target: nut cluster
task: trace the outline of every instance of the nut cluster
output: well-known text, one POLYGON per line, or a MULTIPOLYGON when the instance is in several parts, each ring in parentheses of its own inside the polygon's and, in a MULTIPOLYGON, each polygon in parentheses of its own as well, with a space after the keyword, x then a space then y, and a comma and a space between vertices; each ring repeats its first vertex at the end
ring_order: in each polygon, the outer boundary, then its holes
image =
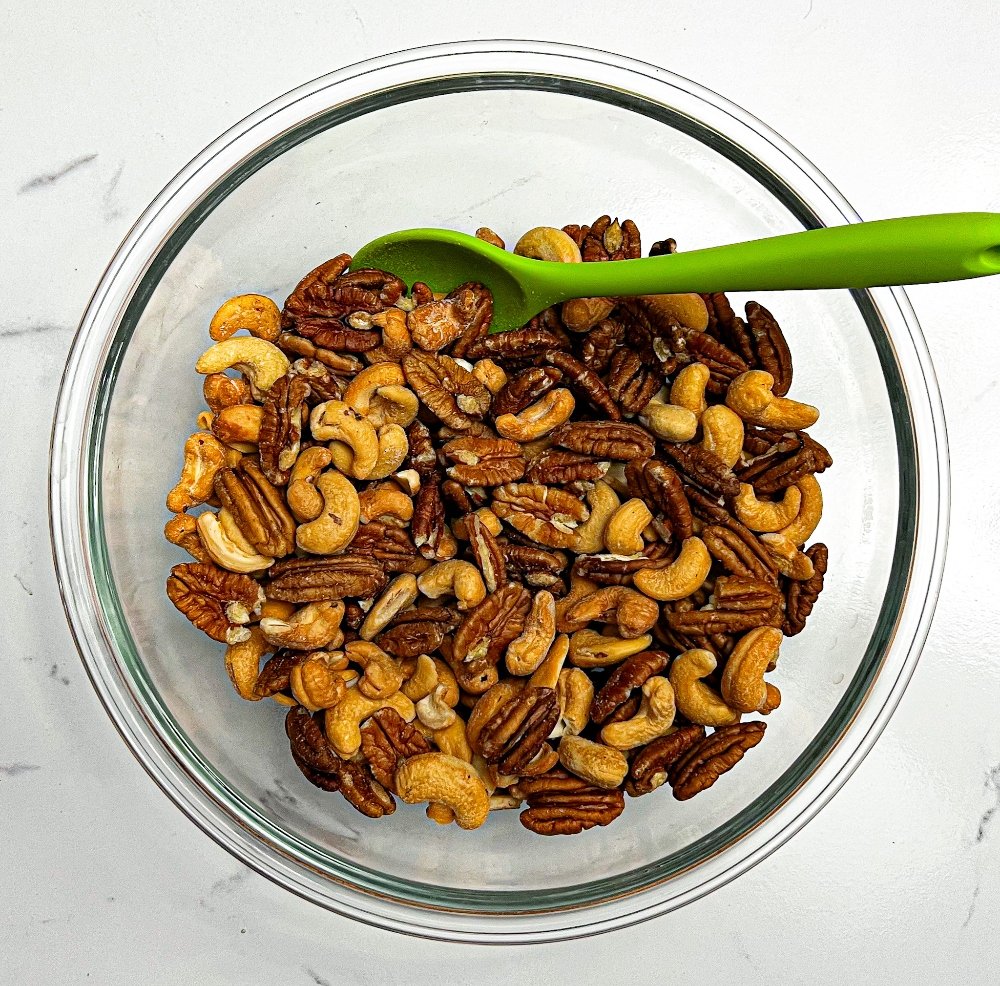
MULTIPOLYGON (((352 270, 346 253, 319 266, 301 281, 280 309, 265 296, 244 295, 227 300, 210 322, 212 345, 197 361, 207 407, 185 444, 182 477, 167 497, 166 537, 196 559, 171 569, 166 593, 192 624, 226 645, 225 664, 236 691, 249 701, 271 698, 284 706, 292 758, 307 779, 374 818, 394 812, 397 801, 426 802, 430 819, 474 829, 495 809, 519 808, 522 825, 539 834, 574 834, 618 818, 625 801, 667 784, 681 801, 709 787, 763 738, 765 723, 744 717, 773 713, 782 699, 771 679, 783 637, 801 632, 823 586, 828 549, 809 541, 822 515, 818 474, 833 463, 826 449, 806 433, 819 411, 791 398, 792 358, 777 321, 754 301, 738 317, 723 294, 576 299, 547 310, 519 329, 491 335, 492 295, 482 284, 465 283, 442 295, 379 270, 352 270)), ((611 262, 640 255, 636 225, 603 216, 591 225, 532 229, 517 242, 516 254, 560 262, 611 262)), ((502 247, 498 235, 483 228, 478 236, 502 247)))

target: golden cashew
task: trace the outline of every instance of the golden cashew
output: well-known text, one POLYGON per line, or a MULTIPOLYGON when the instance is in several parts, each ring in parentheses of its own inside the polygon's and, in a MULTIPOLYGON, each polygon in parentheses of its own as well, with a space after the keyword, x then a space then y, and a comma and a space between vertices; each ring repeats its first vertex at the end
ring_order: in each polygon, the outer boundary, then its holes
POLYGON ((406 722, 412 722, 416 715, 414 704, 399 691, 384 698, 374 699, 367 697, 357 688, 352 688, 332 707, 325 711, 324 725, 327 738, 338 755, 345 759, 350 759, 359 751, 361 743, 360 724, 381 708, 393 708, 406 722))
POLYGON ((310 416, 310 427, 314 438, 318 441, 335 443, 330 447, 334 462, 340 470, 357 479, 368 479, 379 459, 379 437, 374 426, 343 401, 331 400, 315 405, 310 416), (344 447, 348 453, 344 462, 344 447))
POLYGON ((314 446, 301 451, 292 468, 286 492, 286 499, 291 511, 300 524, 316 519, 323 512, 323 497, 314 484, 323 470, 332 463, 332 455, 328 449, 322 446, 314 446))
POLYGON ((324 502, 323 512, 316 519, 298 526, 295 539, 298 547, 311 554, 330 555, 342 552, 354 537, 359 527, 360 505, 357 492, 350 480, 337 471, 325 471, 317 480, 316 487, 324 502))
POLYGON ((813 563, 809 556, 800 550, 791 539, 781 533, 764 533, 759 539, 782 575, 794 580, 806 580, 812 578, 814 571, 813 563))
POLYGON ((590 512, 589 518, 576 528, 576 536, 573 550, 580 554, 591 554, 598 553, 603 549, 605 531, 610 518, 620 506, 619 498, 610 485, 602 480, 598 480, 587 496, 590 512))
POLYGON ((683 368, 676 376, 671 386, 670 393, 670 403, 687 409, 700 418, 706 407, 705 390, 710 378, 710 369, 702 363, 694 362, 683 368))
POLYGON ((433 730, 445 729, 452 724, 456 717, 453 707, 448 705, 445 700, 448 687, 444 685, 438 683, 430 693, 416 702, 416 710, 417 716, 424 725, 433 730))
POLYGON ((703 434, 702 447, 718 456, 730 469, 739 461, 742 452, 744 439, 744 428, 742 419, 734 412, 722 404, 706 408, 701 417, 701 423, 703 434))
POLYGON ((426 801, 442 804, 451 809, 459 826, 464 829, 476 829, 485 822, 489 811, 489 796, 481 778, 475 769, 458 758, 439 752, 432 752, 409 757, 397 768, 395 776, 395 789, 400 798, 409 804, 426 801))
POLYGON ((208 431, 212 431, 212 425, 215 419, 215 415, 209 410, 202 410, 195 418, 196 426, 199 430, 208 431))
POLYGON ((431 599, 436 599, 449 595, 454 596, 458 602, 458 609, 463 611, 473 608, 485 599, 486 588, 478 568, 470 562, 462 560, 449 560, 433 565, 417 578, 417 586, 421 593, 431 599))
POLYGON ((224 447, 212 434, 199 430, 187 439, 184 446, 184 459, 179 482, 167 493, 166 506, 173 513, 181 513, 194 506, 204 503, 212 496, 215 474, 226 465, 224 447))
POLYGON ((640 553, 644 546, 642 532, 652 520, 653 516, 643 499, 633 498, 622 505, 611 517, 605 530, 604 543, 608 552, 619 555, 634 555, 640 553))
POLYGON ((812 536, 822 517, 823 503, 822 491, 815 475, 806 475, 796 484, 801 494, 801 502, 798 514, 792 522, 778 532, 786 537, 796 545, 801 546, 812 536))
POLYGON ((223 373, 213 373, 206 376, 203 385, 203 394, 208 406, 214 414, 218 414, 223 408, 252 401, 252 395, 250 387, 243 379, 231 377, 223 373))
POLYGON ((774 381, 772 374, 759 370, 749 370, 736 377, 729 386, 725 398, 725 403, 745 421, 766 427, 787 430, 808 428, 818 420, 819 412, 815 407, 783 397, 776 397, 772 392, 774 381))
POLYGON ((562 633, 556 636, 543 661, 536 669, 528 680, 528 685, 532 687, 541 687, 556 688, 558 681, 569 652, 569 635, 562 633))
POLYGON ((768 715, 779 707, 781 703, 781 694, 779 689, 770 683, 766 683, 766 698, 764 703, 758 711, 763 715, 768 715))
POLYGON ((558 755, 560 763, 571 773, 602 789, 616 789, 624 780, 629 768, 628 760, 620 750, 600 743, 596 743, 576 735, 564 735, 559 745, 558 755))
POLYGON ((411 573, 402 573, 392 580, 369 610, 359 630, 361 639, 370 641, 389 624, 396 615, 413 604, 418 596, 417 578, 411 573))
POLYGON ((762 626, 749 631, 738 642, 727 660, 721 680, 721 691, 724 702, 732 709, 748 713, 757 711, 764 705, 767 698, 767 689, 763 677, 770 664, 776 661, 783 636, 780 629, 768 626, 762 626))
POLYGON ((382 329, 382 345, 364 355, 372 362, 381 362, 385 360, 399 362, 412 348, 412 341, 405 312, 397 306, 371 316, 371 326, 382 329))
POLYGON ((582 261, 580 249, 574 240, 562 230, 552 227, 540 226, 531 229, 524 233, 517 242, 512 253, 516 255, 546 261, 568 263, 578 263, 582 261))
POLYGON ((198 535, 203 546, 213 561, 226 570, 238 573, 258 572, 271 566, 276 559, 258 553, 250 545, 248 550, 228 536, 216 514, 210 511, 206 511, 198 516, 196 523, 198 535))
POLYGON ((345 610, 344 602, 339 601, 312 602, 299 609, 287 620, 267 617, 260 619, 260 628, 268 642, 274 646, 297 650, 316 650, 338 646, 344 641, 340 626, 345 610))
POLYGON ((385 479, 399 469, 407 457, 409 450, 408 438, 405 430, 400 424, 389 423, 380 426, 377 433, 378 445, 378 455, 374 466, 365 478, 370 480, 385 479))
POLYGON ((654 399, 648 403, 639 416, 639 422, 660 439, 672 442, 687 442, 694 438, 698 425, 698 417, 691 409, 674 404, 666 403, 654 399))
POLYGON ((502 437, 521 442, 532 441, 548 434, 569 419, 575 407, 575 399, 570 391, 564 388, 556 388, 547 392, 537 401, 517 414, 503 414, 496 418, 495 423, 496 430, 502 437))
POLYGON ((569 331, 580 333, 588 331, 610 315, 614 308, 616 303, 613 299, 605 297, 572 298, 563 302, 560 313, 561 320, 569 331))
POLYGON ((263 419, 263 408, 255 404, 238 404, 221 410, 214 418, 212 424, 212 431, 216 438, 228 445, 247 453, 255 452, 263 419))
POLYGON ((652 636, 647 634, 631 639, 607 636, 590 629, 582 629, 573 633, 570 639, 569 658, 573 665, 584 668, 605 667, 619 663, 628 657, 646 650, 652 642, 652 636))
POLYGON ((653 627, 659 618, 659 607, 655 601, 629 587, 622 585, 612 585, 599 588, 576 602, 564 615, 563 625, 567 631, 579 630, 594 622, 615 623, 621 638, 632 639, 638 637, 653 627))
POLYGON ((589 722, 590 710, 595 691, 589 676, 581 668, 567 668, 560 672, 556 686, 556 692, 560 713, 556 726, 549 738, 573 736, 581 733, 589 722))
POLYGON ((468 739, 465 721, 456 716, 455 720, 447 726, 439 730, 432 731, 432 738, 440 751, 470 764, 474 755, 468 739))
POLYGON ((600 587, 596 582, 583 578, 571 569, 570 574, 570 587, 568 592, 556 602, 556 621, 557 629, 565 632, 568 628, 566 624, 566 614, 578 601, 598 590, 600 587))
POLYGON ((496 794, 490 796, 489 803, 489 810, 491 811, 510 809, 519 809, 522 805, 522 800, 510 794, 496 794))
POLYGON ((411 497, 404 492, 394 483, 381 483, 368 487, 359 494, 361 523, 378 521, 405 528, 413 517, 413 502, 411 497))
POLYGON ((802 500, 802 492, 797 485, 786 487, 781 501, 758 501, 753 485, 741 483, 739 493, 734 499, 733 503, 738 519, 751 530, 757 532, 777 532, 791 524, 798 515, 802 500))
POLYGON ((352 640, 345 645, 345 653, 348 659, 363 668, 364 673, 358 683, 358 690, 366 697, 372 699, 385 699, 397 692, 404 682, 404 674, 397 661, 375 644, 365 640, 352 640))
POLYGON ((271 342, 259 338, 238 336, 217 343, 201 354, 194 367, 199 374, 217 373, 230 368, 237 368, 247 375, 255 395, 264 395, 278 379, 288 373, 290 362, 283 352, 271 342))
POLYGON ((602 728, 600 735, 605 743, 620 750, 627 750, 644 745, 671 732, 676 713, 674 690, 667 678, 654 676, 647 679, 642 688, 643 697, 638 711, 633 718, 622 722, 610 723, 602 728))
POLYGON ((164 528, 164 535, 167 541, 182 548, 198 561, 207 562, 212 560, 198 534, 196 518, 188 514, 180 513, 171 516, 164 528))
POLYGON ((503 368, 491 359, 484 358, 477 361, 473 366, 472 373, 494 396, 505 386, 508 381, 507 375, 503 368))
POLYGON ((281 328, 281 319, 280 310, 270 298, 257 294, 245 294, 231 298, 222 304, 211 320, 209 331, 210 336, 216 343, 228 339, 241 329, 245 329, 252 336, 272 342, 278 338, 281 328))
POLYGON ((699 294, 687 293, 683 294, 662 294, 641 296, 641 301, 665 320, 672 320, 687 328, 697 331, 704 331, 708 328, 709 316, 707 305, 699 294))
POLYGON ((276 618, 287 621, 295 612, 298 607, 293 603, 275 600, 266 600, 261 607, 258 619, 267 617, 276 618))
POLYGON ((692 723, 715 727, 735 724, 741 720, 741 712, 729 707, 718 693, 700 680, 716 671, 717 661, 712 652, 704 649, 693 649, 682 653, 674 661, 669 672, 669 678, 674 690, 678 711, 692 723))
POLYGON ((237 693, 243 698, 249 701, 259 701, 262 696, 256 693, 256 684, 259 676, 260 662, 263 656, 273 649, 258 627, 251 627, 247 638, 241 642, 228 645, 225 652, 225 666, 230 679, 237 693))
POLYGON ((690 595, 702 585, 708 576, 712 561, 710 553, 702 540, 695 535, 683 541, 679 555, 670 565, 660 569, 645 569, 635 573, 633 583, 638 590, 654 599, 661 601, 669 601, 682 599, 690 595))
POLYGON ((437 667, 433 658, 423 654, 417 657, 414 671, 409 676, 401 687, 402 693, 415 702, 430 694, 438 683, 437 667))
POLYGON ((343 396, 344 402, 370 421, 376 429, 391 423, 407 427, 416 417, 419 405, 416 395, 405 386, 405 377, 400 366, 395 363, 384 362, 375 364, 362 371, 349 384, 343 396))
POLYGON ((344 697, 348 690, 347 662, 342 653, 336 652, 316 651, 303 661, 292 668, 289 678, 290 689, 295 699, 309 711, 313 712, 332 707, 344 697))
POLYGON ((543 589, 536 593, 523 632, 509 644, 506 653, 506 666, 509 673, 518 676, 526 676, 536 671, 548 654, 556 634, 555 597, 548 591, 543 589))

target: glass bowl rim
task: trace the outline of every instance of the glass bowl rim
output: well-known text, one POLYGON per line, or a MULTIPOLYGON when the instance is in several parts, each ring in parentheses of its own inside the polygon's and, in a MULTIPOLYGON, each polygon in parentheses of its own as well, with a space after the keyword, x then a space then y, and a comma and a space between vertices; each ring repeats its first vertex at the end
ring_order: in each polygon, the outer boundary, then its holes
POLYGON ((658 67, 605 52, 562 44, 506 40, 452 43, 412 49, 359 62, 300 86, 255 111, 204 149, 162 191, 134 225, 106 269, 73 340, 54 414, 50 460, 50 521, 53 552, 64 609, 87 673, 110 717, 135 756, 162 790, 208 835, 254 869, 296 893, 353 918, 382 927, 433 937, 484 942, 528 942, 591 934, 634 923, 682 905, 731 880, 777 848, 827 803, 871 748, 898 703, 912 672, 928 629, 939 590, 947 538, 949 488, 947 440, 939 393, 922 334, 902 289, 880 289, 855 294, 892 317, 906 333, 886 337, 900 368, 916 450, 914 468, 919 508, 906 593, 874 679, 820 762, 755 824, 711 856, 671 876, 620 895, 546 910, 477 912, 412 901, 324 878, 229 812, 181 764, 125 677, 92 572, 88 483, 100 485, 95 463, 84 454, 104 368, 114 360, 115 333, 142 277, 170 235, 220 182, 256 152, 280 139, 289 120, 300 126, 311 117, 294 107, 332 106, 337 96, 351 101, 350 86, 370 95, 394 85, 475 75, 505 74, 529 75, 525 64, 557 79, 578 79, 597 88, 623 87, 657 103, 655 91, 679 93, 728 125, 720 136, 741 147, 729 134, 732 127, 753 138, 797 179, 794 188, 777 168, 773 180, 796 195, 800 179, 821 199, 825 217, 850 222, 860 219, 826 178, 770 128, 720 95, 658 67), (887 676, 889 651, 902 652, 893 681, 887 676), (85 398, 78 381, 90 379, 85 398), (844 741, 853 730, 855 745, 844 741), (924 443, 936 454, 921 453, 924 443), (64 440, 79 433, 80 442, 64 440))

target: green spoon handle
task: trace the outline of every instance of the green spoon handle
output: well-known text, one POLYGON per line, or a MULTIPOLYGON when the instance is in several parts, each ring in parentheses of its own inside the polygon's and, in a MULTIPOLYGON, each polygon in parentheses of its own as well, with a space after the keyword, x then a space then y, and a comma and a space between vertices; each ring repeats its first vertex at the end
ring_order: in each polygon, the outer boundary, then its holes
POLYGON ((546 270, 533 273, 556 300, 589 296, 697 292, 800 289, 855 288, 945 281, 1000 273, 1000 213, 977 212, 931 215, 884 220, 807 231, 658 257, 611 263, 563 264, 545 263, 546 270))

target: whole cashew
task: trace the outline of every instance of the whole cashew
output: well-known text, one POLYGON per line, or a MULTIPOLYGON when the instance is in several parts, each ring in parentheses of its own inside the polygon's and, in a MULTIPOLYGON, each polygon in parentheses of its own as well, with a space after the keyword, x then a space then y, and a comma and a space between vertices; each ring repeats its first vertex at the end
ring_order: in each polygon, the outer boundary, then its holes
POLYGON ((616 304, 615 300, 605 297, 572 298, 563 302, 560 314, 562 322, 569 331, 580 333, 588 331, 610 315, 616 304))
POLYGON ((290 689, 295 699, 309 711, 313 712, 332 707, 344 697, 348 690, 348 681, 351 676, 356 677, 356 673, 347 669, 347 661, 340 652, 328 652, 320 650, 310 654, 308 658, 292 668, 289 678, 290 689))
POLYGON ((676 375, 670 390, 670 403, 687 409, 693 413, 699 418, 706 409, 705 390, 710 378, 710 369, 702 363, 696 362, 686 366, 676 375))
POLYGON ((569 635, 560 632, 555 638, 542 662, 531 675, 528 681, 528 686, 555 688, 558 682, 569 652, 569 635))
POLYGON ((541 226, 530 229, 522 235, 515 245, 513 254, 539 260, 567 263, 578 263, 582 261, 580 249, 574 240, 562 230, 552 227, 541 226))
POLYGON ((730 469, 739 461, 744 441, 744 428, 742 419, 726 406, 719 404, 707 408, 700 417, 703 434, 702 447, 718 456, 730 469))
POLYGON ((216 343, 201 355, 195 365, 196 371, 201 374, 217 373, 230 368, 237 368, 247 375, 255 395, 262 395, 268 391, 278 378, 288 373, 290 362, 283 352, 271 342, 259 338, 239 336, 216 343))
POLYGON ((699 294, 684 293, 680 294, 662 294, 641 296, 642 302, 664 319, 676 321, 687 328, 697 331, 703 331, 708 328, 709 320, 708 308, 703 298, 699 294))
POLYGON ((659 617, 659 607, 656 602, 632 588, 622 585, 603 586, 579 600, 565 614, 563 626, 570 631, 582 629, 592 622, 612 622, 617 624, 619 636, 628 639, 639 637, 654 626, 659 617))
POLYGON ((371 325, 382 329, 382 345, 365 355, 374 362, 383 360, 398 361, 412 349, 412 341, 406 318, 406 313, 399 308, 394 307, 382 312, 374 314, 371 319, 371 325))
POLYGON ((438 683, 431 692, 416 702, 416 708, 417 716, 424 725, 433 730, 444 729, 450 725, 456 717, 453 707, 446 702, 447 686, 438 683))
POLYGON ((315 488, 315 483, 321 473, 332 461, 332 455, 328 449, 322 446, 313 446, 302 451, 292 468, 286 492, 286 499, 290 509, 298 522, 303 523, 316 519, 323 511, 323 495, 315 488))
POLYGON ((766 427, 787 430, 808 428, 818 420, 819 412, 815 407, 783 397, 776 397, 772 392, 774 381, 772 374, 759 370, 749 370, 736 377, 728 387, 725 403, 745 421, 766 427))
POLYGON ((646 569, 636 572, 633 578, 633 584, 638 590, 656 600, 667 601, 683 599, 698 589, 708 576, 712 561, 710 553, 702 540, 695 536, 683 540, 680 553, 673 563, 661 569, 646 569))
POLYGON ((462 560, 449 560, 433 565, 417 578, 417 586, 421 593, 431 599, 436 599, 449 595, 455 596, 458 602, 458 609, 463 611, 473 608, 485 599, 486 588, 478 568, 470 562, 462 560))
POLYGON ((257 553, 251 546, 249 551, 244 550, 242 546, 232 540, 225 531, 216 514, 210 511, 206 511, 198 516, 196 524, 198 535, 202 545, 215 563, 229 571, 240 573, 258 572, 271 566, 276 559, 257 553))
POLYGON ((731 725, 740 722, 741 713, 727 705, 720 695, 700 680, 716 670, 717 662, 713 653, 703 649, 693 649, 682 653, 674 661, 669 672, 669 678, 676 697, 677 707, 683 716, 693 723, 713 727, 731 725))
POLYGON ((417 657, 414 671, 406 680, 401 687, 402 693, 415 702, 430 694, 438 683, 438 675, 435 661, 427 655, 422 654, 417 657))
POLYGON ((384 362, 372 365, 357 375, 348 386, 343 397, 344 402, 370 421, 376 429, 391 423, 406 427, 415 419, 419 406, 417 396, 405 386, 406 380, 401 368, 397 363, 384 362))
POLYGON ((324 723, 327 738, 339 756, 349 760, 359 751, 361 743, 360 724, 381 708, 393 708, 406 722, 412 722, 416 715, 414 704, 399 691, 381 699, 372 699, 363 694, 359 687, 348 690, 343 698, 325 712, 324 723))
POLYGON ((721 680, 721 691, 724 702, 732 709, 748 713, 757 711, 764 705, 767 698, 767 689, 763 677, 770 664, 776 661, 783 636, 780 629, 768 626, 762 626, 749 631, 739 641, 728 658, 721 680))
POLYGON ((184 446, 184 461, 179 481, 167 495, 166 501, 167 509, 174 513, 181 513, 192 507, 205 502, 212 496, 215 474, 226 465, 225 448, 212 434, 199 430, 187 439, 184 446))
POLYGON ((315 405, 310 416, 310 427, 314 438, 318 441, 340 443, 347 447, 349 461, 343 465, 338 460, 338 448, 331 447, 333 458, 339 469, 358 479, 368 479, 379 459, 379 437, 373 425, 343 401, 331 400, 315 405))
POLYGON ((802 545, 812 536, 822 517, 823 503, 822 491, 815 475, 806 475, 796 484, 801 494, 801 501, 798 514, 792 522, 778 532, 798 546, 802 545))
POLYGON ((591 554, 598 553, 603 549, 605 531, 608 523, 620 504, 618 496, 607 482, 598 479, 587 496, 590 512, 589 518, 576 528, 573 550, 581 554, 591 554))
POLYGON ((629 768, 628 761, 620 750, 604 744, 591 741, 576 735, 564 735, 559 745, 558 755, 560 763, 571 773, 602 789, 616 789, 624 780, 629 768))
POLYGON ((620 750, 627 750, 644 745, 661 736, 667 735, 672 729, 676 713, 674 690, 667 678, 652 675, 642 686, 643 697, 637 714, 631 719, 606 725, 601 730, 601 739, 607 744, 620 750))
POLYGON ((569 631, 569 625, 566 621, 566 615, 573 606, 580 600, 601 588, 597 583, 579 576, 576 572, 571 569, 570 574, 570 587, 568 592, 556 602, 556 622, 557 630, 564 632, 569 631))
POLYGON ((666 403, 654 399, 648 403, 639 416, 640 423, 662 440, 673 442, 687 442, 694 438, 698 425, 698 417, 691 409, 674 404, 666 403))
POLYGON ((559 718, 550 738, 573 736, 582 732, 589 722, 590 710, 595 691, 589 676, 581 668, 567 668, 560 672, 556 686, 556 693, 560 711, 559 718))
POLYGON ((241 642, 228 645, 225 654, 225 666, 230 679, 237 693, 243 698, 249 701, 258 701, 263 697, 256 692, 256 684, 259 676, 260 662, 263 656, 273 649, 258 627, 250 627, 248 638, 241 642))
POLYGON ((211 320, 209 331, 210 336, 216 343, 228 339, 241 329, 248 331, 252 336, 272 342, 279 337, 281 317, 279 309, 271 299, 259 294, 245 294, 231 298, 222 304, 211 320))
POLYGON ((276 647, 307 651, 339 646, 343 641, 340 626, 345 610, 344 602, 339 601, 311 602, 298 610, 287 620, 268 617, 260 619, 260 628, 268 642, 276 647))
POLYGON ((556 634, 555 597, 545 589, 536 592, 523 632, 509 644, 506 653, 506 666, 509 673, 518 676, 530 675, 539 667, 548 654, 556 634))
POLYGON ((573 633, 570 639, 569 658, 573 665, 584 668, 604 667, 619 663, 628 657, 647 649, 652 642, 652 636, 647 634, 631 639, 607 636, 590 629, 582 629, 573 633))
POLYGON ((489 358, 484 358, 477 361, 473 366, 472 373, 494 396, 505 386, 508 381, 507 374, 501 366, 489 358))
POLYGON ((569 419, 575 408, 575 399, 570 391, 564 388, 556 388, 544 394, 540 399, 517 414, 502 414, 495 419, 496 430, 502 437, 521 442, 532 441, 548 434, 569 419))
POLYGON ((757 532, 777 532, 791 524, 798 515, 802 500, 802 492, 796 484, 786 488, 781 501, 762 501, 757 499, 753 485, 741 483, 739 493, 734 499, 733 503, 738 519, 751 530, 757 532))
POLYGON ((359 630, 359 636, 364 640, 372 640, 400 612, 414 603, 418 594, 417 578, 411 573, 402 573, 392 580, 372 606, 359 630))
POLYGON ((814 573, 813 563, 809 556, 800 550, 791 539, 781 533, 764 533, 759 539, 776 565, 780 573, 793 580, 806 580, 811 578, 814 573))
POLYGON ((380 426, 377 432, 378 452, 376 462, 369 473, 365 478, 372 480, 379 479, 384 479, 400 468, 410 450, 405 429, 398 424, 390 423, 380 426))
POLYGON ((632 498, 621 506, 611 517, 605 530, 604 543, 608 552, 619 555, 634 555, 640 553, 644 546, 642 532, 653 519, 652 513, 642 499, 632 498))
POLYGON ((338 472, 330 470, 322 473, 316 483, 317 490, 323 498, 324 506, 320 516, 313 520, 298 526, 295 539, 298 547, 311 554, 330 555, 342 552, 354 537, 359 527, 360 505, 357 491, 349 479, 338 472))
POLYGON ((404 675, 398 662, 375 644, 365 640, 352 640, 345 645, 345 653, 348 659, 362 667, 364 672, 358 684, 358 689, 363 696, 375 700, 385 699, 399 691, 404 681, 404 675))
POLYGON ((459 759, 440 752, 432 752, 409 757, 397 768, 395 776, 395 789, 401 799, 409 804, 426 801, 442 804, 451 809, 459 826, 464 829, 476 829, 485 822, 489 811, 489 796, 478 772, 468 764, 459 759))

